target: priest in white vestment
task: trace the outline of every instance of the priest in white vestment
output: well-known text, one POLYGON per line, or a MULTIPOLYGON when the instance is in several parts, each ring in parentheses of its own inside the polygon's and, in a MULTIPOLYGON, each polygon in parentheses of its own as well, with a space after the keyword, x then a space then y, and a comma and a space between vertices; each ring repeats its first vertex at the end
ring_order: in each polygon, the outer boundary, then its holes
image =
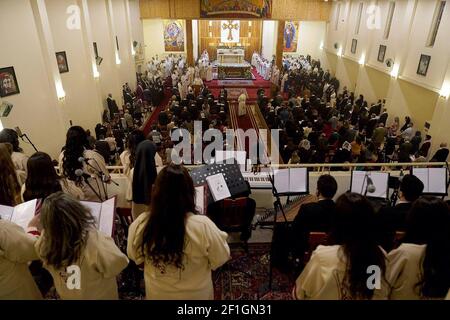
POLYGON ((210 62, 207 68, 206 77, 206 81, 208 81, 208 82, 213 80, 213 76, 212 65, 210 62))
POLYGON ((241 94, 238 99, 239 104, 238 109, 238 116, 242 116, 246 115, 246 101, 247 97, 246 92, 247 91, 243 90, 242 89, 241 94))

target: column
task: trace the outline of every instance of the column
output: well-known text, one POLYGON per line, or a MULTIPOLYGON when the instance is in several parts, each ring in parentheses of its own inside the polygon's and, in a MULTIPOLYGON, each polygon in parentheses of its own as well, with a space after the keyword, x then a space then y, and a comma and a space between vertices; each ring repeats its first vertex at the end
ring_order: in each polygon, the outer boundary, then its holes
POLYGON ((187 59, 187 63, 190 65, 194 65, 193 48, 193 43, 192 24, 192 20, 186 20, 186 41, 187 59))
POLYGON ((282 65, 283 48, 284 34, 284 29, 285 21, 283 20, 279 20, 281 21, 278 21, 277 42, 276 49, 276 64, 279 69, 281 69, 282 65))

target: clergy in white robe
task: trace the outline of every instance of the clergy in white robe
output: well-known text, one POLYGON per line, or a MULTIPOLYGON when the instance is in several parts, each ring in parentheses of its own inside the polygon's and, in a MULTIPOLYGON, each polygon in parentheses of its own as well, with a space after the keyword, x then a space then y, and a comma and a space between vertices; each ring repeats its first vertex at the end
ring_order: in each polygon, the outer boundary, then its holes
MULTIPOLYGON (((347 286, 342 282, 346 275, 347 265, 342 246, 338 245, 326 246, 319 245, 316 250, 312 253, 311 258, 296 281, 293 293, 295 299, 305 300, 309 299, 314 300, 341 300, 352 299, 349 295, 347 286)), ((389 292, 389 286, 387 282, 382 279, 380 289, 375 289, 372 299, 374 300, 387 299, 389 292)))
POLYGON ((128 255, 137 265, 144 264, 144 274, 146 293, 146 298, 152 300, 210 300, 214 299, 214 295, 211 271, 216 269, 230 259, 230 250, 226 240, 228 235, 220 230, 207 216, 188 213, 185 224, 185 245, 183 259, 183 270, 171 265, 165 265, 165 273, 157 268, 146 258, 141 249, 144 231, 149 217, 149 213, 143 213, 130 225, 127 248, 128 255))
POLYGON ((181 99, 185 99, 186 95, 184 91, 183 92, 183 87, 181 81, 179 81, 177 85, 177 86, 181 99))
POLYGON ((247 96, 245 90, 242 90, 240 95, 238 98, 239 105, 238 106, 238 116, 243 116, 247 114, 246 109, 246 102, 247 96))
POLYGON ((269 79, 270 81, 271 74, 272 76, 271 69, 271 64, 268 62, 266 62, 265 65, 265 70, 264 79, 268 81, 269 79))
POLYGON ((281 88, 282 92, 286 92, 286 83, 288 79, 288 72, 285 72, 282 78, 281 83, 281 88))
POLYGON ((206 81, 208 81, 208 82, 213 80, 213 68, 211 63, 209 63, 207 68, 206 75, 206 81))

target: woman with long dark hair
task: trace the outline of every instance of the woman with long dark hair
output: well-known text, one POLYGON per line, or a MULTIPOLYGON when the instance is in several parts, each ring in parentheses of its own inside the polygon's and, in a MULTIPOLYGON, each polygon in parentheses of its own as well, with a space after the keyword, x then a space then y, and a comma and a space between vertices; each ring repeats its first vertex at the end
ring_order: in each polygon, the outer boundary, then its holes
MULTIPOLYGON (((20 148, 19 137, 16 131, 12 129, 6 128, 0 131, 0 143, 11 143, 13 150, 11 156, 15 169, 23 172, 23 177, 25 177, 27 168, 26 166, 28 158, 23 152, 24 151, 20 148)), ((18 181, 23 184, 23 182, 18 181)))
POLYGON ((15 206, 21 202, 20 195, 20 187, 17 174, 11 157, 11 153, 12 149, 10 144, 4 143, 0 143, 0 205, 11 206, 15 206))
POLYGON ((97 201, 106 199, 107 195, 102 185, 105 181, 108 182, 110 178, 104 159, 101 155, 94 151, 89 149, 89 145, 86 133, 84 129, 78 126, 74 126, 68 129, 66 140, 66 144, 63 151, 60 155, 59 160, 59 167, 61 175, 71 181, 83 191, 83 200, 97 201), (99 177, 99 173, 103 175, 103 178, 99 177))
POLYGON ((62 299, 109 299, 118 299, 118 292, 116 276, 128 265, 128 259, 115 244, 114 240, 96 229, 94 225, 95 221, 89 210, 71 196, 61 192, 57 192, 48 196, 43 203, 41 211, 40 221, 42 226, 42 234, 36 244, 36 250, 45 267, 53 277, 56 290, 62 299), (71 274, 76 275, 74 270, 79 270, 79 284, 72 287, 67 285, 71 274))
POLYGON ((294 290, 294 297, 298 299, 340 300, 355 299, 386 299, 388 292, 388 285, 385 280, 386 260, 385 252, 377 244, 376 233, 374 229, 374 209, 367 199, 359 194, 351 193, 345 193, 339 197, 336 203, 336 213, 330 236, 330 240, 333 245, 327 246, 318 246, 312 255, 310 260, 297 280, 294 290), (370 281, 370 276, 374 276, 375 282, 370 281), (374 287, 367 285, 375 283, 374 287))
POLYGON ((120 155, 120 159, 121 163, 124 167, 124 175, 126 176, 128 184, 127 183, 126 199, 131 202, 132 198, 132 181, 134 168, 136 160, 136 153, 137 147, 141 142, 145 140, 144 134, 141 130, 135 129, 128 135, 126 143, 126 148, 120 155))
POLYGON ((415 201, 408 216, 405 236, 401 245, 388 254, 389 264, 388 280, 392 284, 391 299, 444 299, 450 288, 450 212, 446 203, 436 197, 422 197, 415 201))
POLYGON ((213 222, 206 216, 198 215, 195 206, 195 190, 192 179, 186 169, 182 166, 170 164, 159 173, 152 195, 151 212, 140 215, 130 227, 129 231, 127 252, 129 257, 139 265, 144 263, 144 273, 147 299, 191 299, 200 300, 213 299, 213 287, 211 272, 225 263, 229 258, 230 251, 226 241, 227 234, 219 230, 213 222))
POLYGON ((29 159, 27 163, 27 170, 28 174, 24 185, 22 185, 22 197, 24 201, 27 201, 35 199, 41 199, 43 200, 49 195, 56 192, 62 191, 69 194, 78 199, 82 199, 83 195, 82 191, 74 185, 74 183, 57 175, 53 162, 49 155, 43 152, 35 152, 29 159))

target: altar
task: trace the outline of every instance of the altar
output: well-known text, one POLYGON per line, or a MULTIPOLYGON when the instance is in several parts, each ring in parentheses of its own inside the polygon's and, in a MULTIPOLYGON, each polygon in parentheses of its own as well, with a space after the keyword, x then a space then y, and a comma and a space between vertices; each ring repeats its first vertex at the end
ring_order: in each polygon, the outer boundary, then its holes
POLYGON ((238 49, 228 48, 220 48, 218 49, 217 50, 217 59, 218 63, 237 63, 237 64, 245 62, 244 57, 244 49, 236 48, 238 49))
POLYGON ((244 49, 240 47, 229 48, 225 47, 219 47, 217 50, 217 77, 219 80, 230 79, 239 79, 252 80, 253 76, 251 72, 252 66, 244 59, 245 55, 244 49))

